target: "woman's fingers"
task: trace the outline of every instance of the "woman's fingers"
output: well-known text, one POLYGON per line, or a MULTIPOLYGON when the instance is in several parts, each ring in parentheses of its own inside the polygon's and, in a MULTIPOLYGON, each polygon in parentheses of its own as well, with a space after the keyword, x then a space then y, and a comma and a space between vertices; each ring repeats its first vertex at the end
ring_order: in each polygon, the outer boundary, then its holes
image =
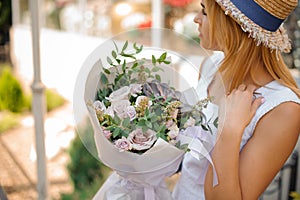
POLYGON ((255 114, 258 108, 264 101, 263 97, 256 98, 254 97, 254 93, 256 89, 256 86, 252 85, 248 85, 242 84, 232 91, 230 95, 226 97, 226 103, 225 107, 226 113, 224 121, 232 123, 232 127, 237 126, 242 126, 243 129, 251 120, 255 114))

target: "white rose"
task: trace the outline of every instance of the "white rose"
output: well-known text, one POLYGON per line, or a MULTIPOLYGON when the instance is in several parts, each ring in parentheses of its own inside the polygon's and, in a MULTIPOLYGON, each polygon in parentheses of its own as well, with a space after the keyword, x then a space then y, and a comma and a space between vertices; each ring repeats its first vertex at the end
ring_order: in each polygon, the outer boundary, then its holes
POLYGON ((129 88, 130 86, 130 92, 132 96, 136 97, 137 95, 138 94, 142 92, 142 85, 140 84, 130 84, 129 88))
POLYGON ((105 114, 111 115, 109 116, 114 117, 114 111, 112 106, 110 106, 106 109, 105 114))
POLYGON ((123 100, 127 100, 130 98, 128 97, 130 93, 130 87, 126 86, 123 87, 113 92, 109 95, 110 96, 105 99, 107 99, 111 102, 113 102, 123 100))
POLYGON ((97 111, 105 112, 106 110, 106 108, 103 102, 101 102, 98 100, 94 102, 93 105, 94 109, 97 111))

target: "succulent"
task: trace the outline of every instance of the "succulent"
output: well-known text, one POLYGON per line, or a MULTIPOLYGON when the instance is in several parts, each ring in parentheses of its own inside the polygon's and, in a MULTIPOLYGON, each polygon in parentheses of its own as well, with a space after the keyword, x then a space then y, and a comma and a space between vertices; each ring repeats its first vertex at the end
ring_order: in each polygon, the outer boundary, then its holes
POLYGON ((162 83, 157 80, 153 80, 150 82, 148 82, 143 85, 143 93, 147 96, 154 96, 154 98, 161 98, 161 97, 166 100, 168 98, 171 100, 179 100, 180 98, 180 93, 169 87, 166 83, 162 83))

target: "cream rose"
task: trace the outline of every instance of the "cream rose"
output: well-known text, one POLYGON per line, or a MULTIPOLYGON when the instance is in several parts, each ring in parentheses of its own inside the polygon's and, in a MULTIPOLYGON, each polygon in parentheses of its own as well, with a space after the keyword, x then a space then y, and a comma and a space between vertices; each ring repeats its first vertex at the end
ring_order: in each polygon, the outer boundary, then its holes
POLYGON ((130 142, 132 146, 132 149, 139 150, 145 150, 150 148, 154 143, 157 139, 156 134, 154 131, 149 129, 145 132, 141 131, 143 130, 141 129, 140 128, 133 131, 129 134, 128 139, 130 142))
POLYGON ((126 86, 123 87, 111 93, 107 99, 111 102, 113 102, 123 100, 128 100, 129 98, 130 91, 130 87, 126 86))
POLYGON ((142 92, 142 85, 140 84, 130 84, 129 88, 130 86, 130 92, 132 96, 136 97, 137 95, 138 94, 142 92))

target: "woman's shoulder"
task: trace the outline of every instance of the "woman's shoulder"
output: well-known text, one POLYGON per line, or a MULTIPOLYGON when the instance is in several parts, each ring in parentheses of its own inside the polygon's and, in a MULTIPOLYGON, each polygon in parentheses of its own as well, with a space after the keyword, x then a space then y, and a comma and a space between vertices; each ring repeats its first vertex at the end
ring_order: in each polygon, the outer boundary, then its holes
MULTIPOLYGON (((258 108, 255 115, 248 126, 246 128, 243 137, 243 141, 241 147, 242 148, 248 140, 253 134, 259 122, 262 121, 261 119, 271 119, 268 121, 272 124, 273 123, 279 123, 275 121, 279 119, 279 122, 285 123, 285 120, 289 120, 289 118, 293 118, 293 120, 300 121, 300 100, 298 96, 289 88, 281 84, 277 81, 273 81, 268 84, 256 90, 257 93, 265 98, 265 102, 258 108)), ((292 121, 289 122, 293 123, 292 121)))
POLYGON ((265 102, 261 107, 267 109, 272 109, 277 106, 285 102, 294 102, 300 104, 300 99, 289 87, 285 86, 278 82, 278 81, 275 80, 262 87, 255 91, 257 92, 264 97, 266 101, 265 102))

